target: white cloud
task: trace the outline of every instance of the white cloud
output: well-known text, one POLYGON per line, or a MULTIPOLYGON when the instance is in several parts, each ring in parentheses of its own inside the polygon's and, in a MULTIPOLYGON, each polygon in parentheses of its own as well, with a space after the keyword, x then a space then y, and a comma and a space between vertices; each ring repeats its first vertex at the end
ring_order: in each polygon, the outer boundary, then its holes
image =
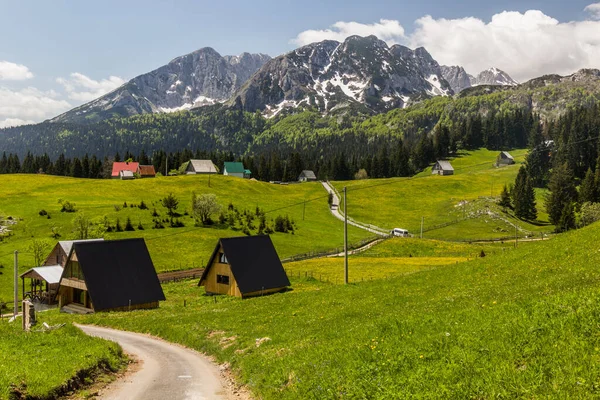
POLYGON ((364 24, 356 22, 347 22, 339 21, 332 25, 330 29, 318 30, 309 30, 302 32, 295 38, 291 40, 291 43, 301 46, 325 40, 331 40, 342 41, 346 38, 353 35, 365 36, 374 35, 390 44, 397 43, 404 38, 405 31, 398 21, 394 20, 381 19, 378 23, 368 24, 364 24))
POLYGON ((4 87, 0 87, 0 124, 12 124, 21 122, 26 123, 30 123, 34 121, 38 121, 52 117, 66 111, 72 107, 67 101, 59 99, 59 95, 54 91, 41 91, 33 87, 29 87, 18 90, 12 90, 4 87))
POLYGON ((26 66, 6 61, 0 61, 0 80, 24 80, 33 78, 33 73, 26 66))
POLYGON ((121 78, 116 76, 111 76, 107 79, 103 79, 99 81, 90 78, 80 73, 74 72, 76 73, 71 73, 69 79, 61 78, 57 78, 56 81, 64 87, 67 92, 70 99, 83 102, 87 102, 95 99, 115 89, 126 82, 121 78))
POLYGON ((597 20, 600 20, 600 2, 596 3, 594 3, 589 5, 583 10, 587 12, 591 15, 591 17, 597 20))
MULTIPOLYGON (((459 19, 435 19, 428 15, 417 20, 415 32, 407 35, 398 21, 384 20, 374 24, 362 24, 354 22, 337 22, 331 29, 321 30, 310 30, 300 33, 292 42, 299 45, 326 39, 344 40, 348 36, 356 34, 363 36, 373 34, 390 43, 401 43, 413 48, 421 46, 425 47, 440 64, 463 66, 469 73, 474 74, 493 66, 505 70, 515 79, 522 82, 541 75, 555 73, 565 75, 570 74, 582 68, 600 68, 600 20, 592 20, 562 23, 540 11, 531 10, 524 13, 516 12, 504 12, 494 15, 489 23, 475 17, 467 17, 459 19)), ((590 5, 586 9, 592 16, 600 18, 600 3, 590 5)))
POLYGON ((0 129, 4 128, 13 127, 30 124, 34 124, 35 122, 36 121, 28 120, 24 120, 17 118, 7 118, 3 120, 0 120, 0 129))

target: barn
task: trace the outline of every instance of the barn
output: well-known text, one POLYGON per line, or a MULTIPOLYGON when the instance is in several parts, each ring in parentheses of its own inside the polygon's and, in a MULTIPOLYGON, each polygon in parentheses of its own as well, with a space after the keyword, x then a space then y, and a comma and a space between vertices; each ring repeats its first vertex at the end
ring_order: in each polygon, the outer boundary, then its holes
POLYGON ((290 286, 290 282, 269 236, 265 235, 220 239, 216 246, 199 282, 199 286, 204 286, 207 294, 222 294, 244 298, 279 292, 290 286))
POLYGON ((441 175, 445 176, 454 174, 454 169, 450 163, 449 161, 439 160, 434 165, 432 169, 432 174, 437 175, 441 175))
POLYGON ((166 300, 144 239, 132 239, 90 242, 74 242, 61 277, 58 292, 59 307, 62 311, 76 313, 90 313, 100 311, 124 311, 137 309, 158 308, 160 300, 166 300))
POLYGON ((139 165, 138 172, 140 178, 152 178, 156 177, 156 173, 155 169, 153 165, 139 165))
POLYGON ((505 151, 502 151, 497 157, 496 162, 496 166, 511 165, 516 164, 512 155, 505 151))
POLYGON ((214 164, 211 160, 195 160, 193 159, 188 162, 186 169, 186 174, 216 174, 217 172, 216 166, 214 164))
POLYGON ((241 178, 245 178, 247 174, 247 172, 244 166, 241 162, 225 162, 224 164, 223 175, 233 176, 241 178))

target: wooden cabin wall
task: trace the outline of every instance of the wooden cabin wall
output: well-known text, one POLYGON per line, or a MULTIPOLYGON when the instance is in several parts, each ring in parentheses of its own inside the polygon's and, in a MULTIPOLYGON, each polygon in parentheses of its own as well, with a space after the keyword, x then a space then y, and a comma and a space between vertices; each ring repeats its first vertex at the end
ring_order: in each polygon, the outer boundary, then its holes
POLYGON ((213 264, 210 268, 204 282, 205 289, 207 293, 220 294, 224 294, 239 297, 243 297, 236 282, 229 264, 223 264, 219 262, 219 257, 215 257, 213 264), (229 285, 217 283, 217 275, 222 275, 229 276, 229 285))

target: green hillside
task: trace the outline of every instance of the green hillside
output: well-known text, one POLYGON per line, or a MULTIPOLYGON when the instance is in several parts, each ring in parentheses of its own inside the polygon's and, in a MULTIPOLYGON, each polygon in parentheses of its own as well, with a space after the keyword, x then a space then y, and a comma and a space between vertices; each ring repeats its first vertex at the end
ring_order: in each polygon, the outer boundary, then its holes
MULTIPOLYGON (((600 225, 596 224, 584 229, 483 258, 391 279, 353 284, 346 286, 293 281, 295 291, 246 300, 204 297, 194 281, 165 285, 167 300, 159 310, 130 313, 116 313, 77 317, 80 321, 151 333, 215 355, 220 362, 228 361, 241 382, 247 385, 258 397, 266 399, 334 398, 597 398, 600 382, 600 337, 596 334, 600 300, 597 287, 600 282, 598 241, 600 225), (181 306, 185 298, 188 307, 181 306)), ((72 319, 55 313, 52 318, 72 319)))
MULTIPOLYGON (((123 228, 129 216, 136 231, 104 233, 106 239, 141 237, 145 238, 155 265, 158 271, 185 269, 202 266, 207 262, 219 237, 244 235, 239 226, 234 229, 217 225, 206 228, 194 226, 194 220, 189 216, 183 215, 179 218, 186 226, 172 229, 165 223, 166 229, 152 229, 154 208, 165 220, 167 211, 159 201, 172 192, 180 201, 178 213, 190 211, 192 193, 214 193, 225 210, 230 203, 241 211, 245 209, 254 213, 257 206, 265 211, 267 219, 285 215, 294 220, 297 229, 292 233, 273 233, 272 237, 279 255, 283 258, 298 254, 335 249, 343 246, 343 224, 331 215, 328 208, 326 193, 320 183, 309 183, 293 185, 277 185, 223 176, 211 176, 209 189, 207 176, 183 176, 129 181, 80 179, 39 175, 3 175, 0 184, 0 216, 10 216, 19 221, 13 228, 15 234, 0 242, 0 265, 4 265, 0 275, 0 301, 12 297, 12 270, 14 249, 20 251, 21 272, 35 263, 29 247, 34 239, 46 241, 49 252, 56 242, 51 236, 51 228, 56 227, 61 236, 59 240, 75 239, 72 221, 76 216, 84 214, 97 224, 102 224, 106 216, 113 226, 118 219, 123 228), (61 213, 60 199, 75 203, 76 213, 61 213), (146 211, 130 205, 139 205, 142 200, 149 207, 146 211), (44 209, 51 217, 38 215, 44 209), (140 221, 145 230, 136 230, 140 221)), ((350 226, 348 239, 353 243, 372 236, 368 232, 350 226)), ((259 225, 255 218, 254 225, 259 225)))
POLYGON ((421 218, 424 217, 425 237, 446 240, 484 240, 514 236, 514 222, 524 230, 518 232, 521 237, 543 232, 551 232, 553 228, 548 225, 543 203, 543 191, 539 194, 537 202, 538 214, 538 221, 535 225, 515 219, 503 212, 495 203, 504 185, 514 183, 518 170, 525 157, 526 150, 510 151, 518 164, 499 168, 493 167, 498 151, 478 150, 471 152, 463 152, 456 158, 451 161, 455 171, 454 176, 442 176, 432 175, 429 168, 412 178, 398 178, 344 182, 333 182, 336 189, 341 192, 344 186, 348 189, 348 215, 359 221, 376 225, 388 229, 398 227, 407 229, 416 236, 420 233, 421 218), (462 221, 447 227, 429 230, 440 225, 460 221, 462 221))

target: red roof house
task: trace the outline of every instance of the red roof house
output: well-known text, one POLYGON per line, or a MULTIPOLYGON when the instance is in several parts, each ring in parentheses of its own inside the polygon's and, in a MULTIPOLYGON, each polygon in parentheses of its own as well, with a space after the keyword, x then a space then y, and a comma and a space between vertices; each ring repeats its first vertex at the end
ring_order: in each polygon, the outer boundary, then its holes
POLYGON ((120 175, 122 171, 129 171, 133 173, 134 174, 138 172, 139 164, 138 162, 114 162, 113 165, 111 177, 114 178, 120 178, 120 175))

